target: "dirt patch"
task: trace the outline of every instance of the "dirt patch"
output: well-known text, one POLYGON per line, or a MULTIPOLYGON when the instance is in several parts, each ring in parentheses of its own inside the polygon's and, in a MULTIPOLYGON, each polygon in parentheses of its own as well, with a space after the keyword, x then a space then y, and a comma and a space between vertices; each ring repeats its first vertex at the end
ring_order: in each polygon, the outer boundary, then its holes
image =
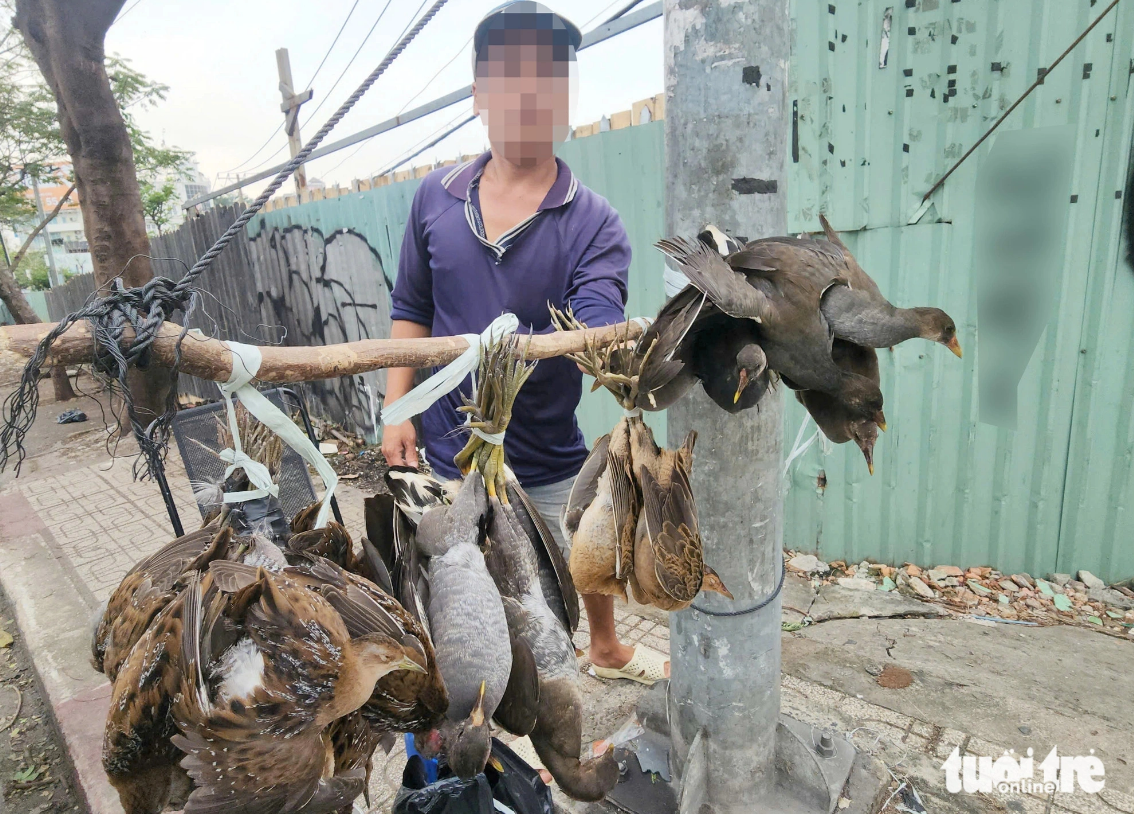
POLYGON ((912 674, 906 669, 892 665, 887 665, 877 677, 876 681, 881 687, 889 689, 903 689, 908 687, 912 684, 913 680, 912 674))
POLYGON ((29 657, 10 611, 8 599, 0 592, 0 644, 9 643, 0 649, 0 737, 0 811, 24 814, 53 814, 57 812, 88 812, 87 807, 73 785, 73 770, 60 737, 55 728, 29 657))
POLYGON ((379 446, 357 448, 347 451, 345 445, 339 444, 343 454, 328 455, 327 459, 343 481, 367 495, 389 492, 384 480, 388 467, 379 446))

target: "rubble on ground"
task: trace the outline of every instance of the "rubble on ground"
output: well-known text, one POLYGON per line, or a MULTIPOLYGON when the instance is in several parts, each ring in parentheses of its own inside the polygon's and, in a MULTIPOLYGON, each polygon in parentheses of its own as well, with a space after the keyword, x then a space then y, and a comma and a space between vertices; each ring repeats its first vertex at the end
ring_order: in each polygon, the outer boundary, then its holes
POLYGON ((810 580, 815 589, 832 584, 864 591, 892 591, 927 602, 935 603, 959 614, 1002 621, 1044 625, 1067 624, 1085 626, 1117 636, 1134 637, 1134 580, 1110 586, 1086 570, 1075 574, 1049 574, 1045 580, 1026 573, 1005 573, 987 566, 976 566, 965 569, 950 565, 923 568, 911 563, 896 566, 866 561, 855 564, 839 561, 825 562, 814 555, 788 551, 785 556, 787 570, 810 580))

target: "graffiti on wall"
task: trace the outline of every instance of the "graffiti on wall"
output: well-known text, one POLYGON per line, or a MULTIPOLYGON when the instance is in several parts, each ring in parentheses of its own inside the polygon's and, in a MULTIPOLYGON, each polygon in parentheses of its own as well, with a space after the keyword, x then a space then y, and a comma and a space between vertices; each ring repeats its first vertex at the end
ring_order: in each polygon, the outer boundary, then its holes
MULTIPOLYGON (((317 227, 264 228, 250 243, 255 260, 253 264, 261 317, 265 324, 279 327, 285 345, 319 346, 389 336, 391 279, 387 276, 380 257, 361 234, 351 229, 339 229, 326 236, 317 227)), ((320 405, 322 413, 375 442, 378 413, 385 391, 385 370, 350 377, 309 383, 305 388, 312 400, 320 405)))

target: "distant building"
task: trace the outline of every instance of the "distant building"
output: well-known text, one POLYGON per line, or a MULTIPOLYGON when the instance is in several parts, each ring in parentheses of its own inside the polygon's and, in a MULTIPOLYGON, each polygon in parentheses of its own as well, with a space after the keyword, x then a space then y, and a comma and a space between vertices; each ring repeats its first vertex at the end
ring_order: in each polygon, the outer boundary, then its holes
MULTIPOLYGON (((81 209, 76 192, 72 194, 58 214, 37 238, 30 250, 47 252, 49 236, 52 257, 61 278, 67 274, 83 274, 94 270, 85 233, 81 209)), ((10 255, 19 249, 29 234, 41 220, 38 215, 26 221, 4 228, 4 242, 10 255)), ((52 211, 69 188, 69 182, 56 181, 39 183, 40 204, 45 215, 52 211)), ((57 176, 62 179, 69 170, 69 162, 59 162, 60 166, 57 176)), ((34 199, 33 191, 29 188, 26 193, 28 199, 34 199)))
MULTIPOLYGON (((93 265, 85 232, 81 207, 76 192, 72 194, 58 214, 36 240, 31 250, 47 252, 48 244, 45 235, 49 235, 53 259, 61 280, 69 274, 79 274, 93 272, 93 265)), ((191 161, 185 172, 180 175, 169 173, 157 180, 160 185, 170 181, 175 184, 177 204, 173 212, 173 218, 166 228, 173 230, 185 220, 185 211, 182 206, 185 201, 210 191, 210 184, 195 161, 191 161)), ((70 160, 61 159, 57 163, 56 180, 40 182, 39 187, 40 204, 45 215, 50 213, 70 186, 64 179, 70 175, 70 160)), ((10 257, 17 250, 42 218, 37 216, 11 227, 4 226, 1 233, 10 257)), ((34 200, 34 192, 29 187, 25 196, 34 200)))

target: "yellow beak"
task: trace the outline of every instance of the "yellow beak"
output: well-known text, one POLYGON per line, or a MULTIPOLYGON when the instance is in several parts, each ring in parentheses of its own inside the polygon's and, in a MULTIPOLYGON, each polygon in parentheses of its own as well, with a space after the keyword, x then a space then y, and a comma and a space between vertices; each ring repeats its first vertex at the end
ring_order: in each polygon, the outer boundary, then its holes
POLYGON ((874 473, 874 466, 872 462, 868 463, 868 470, 871 477, 874 473))
POLYGON ((407 656, 404 656, 398 663, 396 669, 412 672, 423 673, 427 672, 426 668, 418 662, 407 656))
POLYGON ((955 335, 945 346, 950 350, 959 358, 963 358, 963 354, 962 349, 955 335))
POLYGON ((483 725, 485 720, 484 707, 484 701, 486 689, 486 682, 482 681, 479 690, 478 697, 470 714, 470 719, 474 726, 479 726, 483 725))

